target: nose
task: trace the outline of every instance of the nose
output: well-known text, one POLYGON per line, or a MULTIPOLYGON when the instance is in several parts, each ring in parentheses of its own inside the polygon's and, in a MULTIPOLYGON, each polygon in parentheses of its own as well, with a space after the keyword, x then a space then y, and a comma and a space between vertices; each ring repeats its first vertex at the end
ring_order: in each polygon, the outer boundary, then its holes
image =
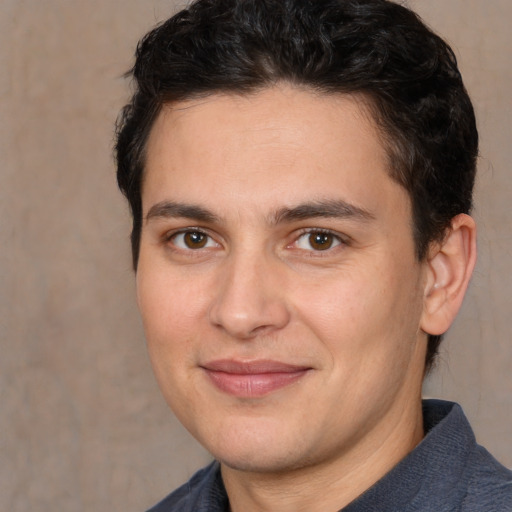
POLYGON ((273 261, 261 255, 252 254, 241 257, 233 255, 225 264, 219 280, 219 285, 209 311, 210 322, 230 335, 238 339, 250 339, 262 334, 267 334, 281 329, 290 321, 290 314, 286 298, 283 274, 284 270, 277 261, 273 261))

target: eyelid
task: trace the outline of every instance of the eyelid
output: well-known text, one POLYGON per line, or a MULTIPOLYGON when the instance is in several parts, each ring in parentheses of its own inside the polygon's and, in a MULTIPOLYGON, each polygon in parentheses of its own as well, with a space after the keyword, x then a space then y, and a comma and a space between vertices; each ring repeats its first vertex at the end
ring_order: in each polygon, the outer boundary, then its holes
MULTIPOLYGON (((307 252, 315 253, 318 255, 331 252, 341 246, 347 246, 351 244, 351 238, 347 235, 331 229, 316 227, 307 227, 296 231, 291 242, 286 244, 286 247, 290 249, 295 248, 298 241, 301 237, 317 233, 326 234, 335 238, 338 243, 332 247, 324 250, 306 249, 298 249, 307 252)), ((222 243, 218 242, 218 237, 214 236, 209 229, 196 226, 186 226, 166 231, 162 236, 162 240, 164 244, 169 244, 174 237, 188 233, 193 232, 201 233, 214 243, 216 247, 222 247, 222 243)), ((212 247, 206 247, 194 249, 190 248, 182 248, 172 243, 173 249, 180 251, 193 252, 197 252, 201 249, 211 249, 212 247)))
POLYGON ((179 227, 170 229, 165 231, 162 236, 162 239, 166 240, 170 240, 174 235, 181 234, 189 232, 198 232, 206 235, 211 236, 209 230, 202 227, 196 226, 187 226, 183 227, 179 227))
MULTIPOLYGON (((187 226, 187 227, 170 230, 163 234, 163 239, 164 243, 169 244, 176 237, 180 235, 184 235, 187 233, 199 233, 207 237, 209 240, 214 242, 215 246, 219 247, 221 245, 211 233, 207 229, 194 226, 187 226)), ((172 244, 174 249, 183 251, 187 251, 196 252, 202 249, 210 249, 213 247, 200 247, 196 249, 179 247, 175 244, 172 244)))
POLYGON ((324 250, 306 249, 298 249, 318 254, 327 253, 341 246, 345 246, 350 245, 351 238, 348 236, 333 230, 325 228, 313 227, 310 228, 304 228, 298 231, 293 240, 288 246, 289 247, 296 245, 300 238, 304 237, 304 236, 318 233, 322 234, 326 234, 331 236, 336 239, 339 243, 329 248, 324 250))

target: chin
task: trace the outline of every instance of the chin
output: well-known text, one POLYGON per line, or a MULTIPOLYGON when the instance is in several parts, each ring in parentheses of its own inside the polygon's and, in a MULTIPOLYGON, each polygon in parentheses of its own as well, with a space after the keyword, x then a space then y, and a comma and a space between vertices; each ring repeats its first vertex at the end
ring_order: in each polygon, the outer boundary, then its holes
POLYGON ((307 465, 304 460, 291 454, 278 454, 274 453, 270 454, 251 452, 253 453, 237 454, 230 453, 223 456, 216 457, 217 460, 230 469, 242 472, 255 473, 274 474, 285 473, 299 469, 307 465))
POLYGON ((214 457, 227 467, 239 471, 257 473, 279 473, 294 470, 307 465, 305 453, 300 453, 301 437, 294 439, 294 436, 290 436, 288 444, 282 435, 283 431, 275 426, 272 430, 262 429, 255 431, 254 426, 252 432, 248 429, 226 432, 218 442, 210 444, 204 443, 214 457))

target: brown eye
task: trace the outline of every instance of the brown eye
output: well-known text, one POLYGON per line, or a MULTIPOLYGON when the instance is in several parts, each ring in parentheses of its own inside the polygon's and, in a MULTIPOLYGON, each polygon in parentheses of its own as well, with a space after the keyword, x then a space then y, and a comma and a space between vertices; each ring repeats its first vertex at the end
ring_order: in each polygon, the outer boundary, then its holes
POLYGON ((303 250, 314 251, 326 251, 341 244, 341 241, 339 237, 332 233, 320 231, 311 231, 306 233, 305 233, 298 238, 296 243, 296 247, 303 250))
POLYGON ((194 250, 212 247, 214 247, 217 245, 210 236, 200 231, 185 231, 174 235, 171 240, 172 240, 173 245, 181 249, 190 250, 194 250))
POLYGON ((184 234, 184 242, 188 248, 192 249, 201 248, 205 246, 207 241, 207 237, 205 234, 198 232, 188 232, 184 234))
POLYGON ((334 240, 334 236, 328 233, 316 232, 318 233, 311 233, 308 240, 311 247, 316 250, 325 250, 331 248, 333 244, 334 240))

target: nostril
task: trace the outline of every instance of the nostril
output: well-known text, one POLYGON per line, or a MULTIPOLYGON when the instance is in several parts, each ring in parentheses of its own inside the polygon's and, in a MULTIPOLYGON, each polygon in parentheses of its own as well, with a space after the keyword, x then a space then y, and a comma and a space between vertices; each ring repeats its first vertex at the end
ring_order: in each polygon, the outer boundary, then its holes
POLYGON ((249 298, 224 293, 215 298, 209 313, 210 322, 216 327, 225 331, 232 336, 241 339, 250 339, 284 327, 289 320, 289 314, 284 300, 277 297, 268 297, 262 294, 252 294, 249 298))
POLYGON ((212 299, 209 314, 209 321, 217 328, 222 329, 232 336, 241 339, 250 339, 283 327, 288 322, 289 317, 284 288, 278 286, 274 277, 278 270, 282 275, 282 269, 273 268, 273 261, 265 259, 265 255, 258 251, 245 247, 244 251, 239 250, 233 253, 223 269, 223 273, 218 276, 218 286, 212 299))

